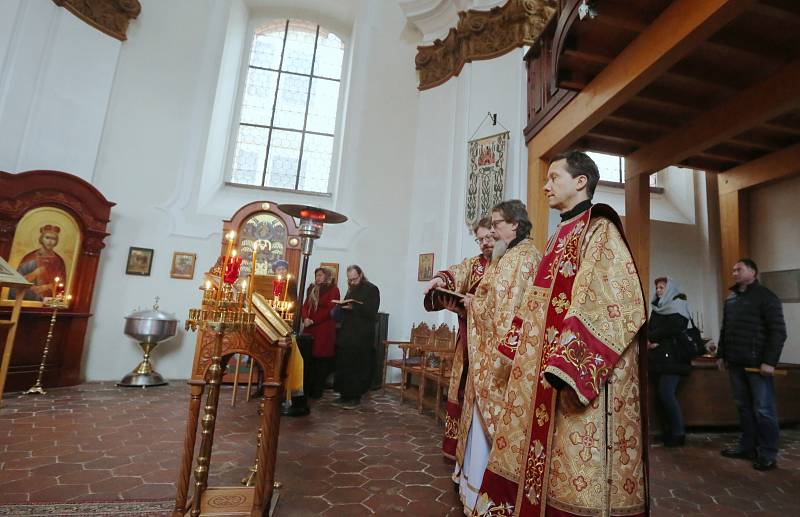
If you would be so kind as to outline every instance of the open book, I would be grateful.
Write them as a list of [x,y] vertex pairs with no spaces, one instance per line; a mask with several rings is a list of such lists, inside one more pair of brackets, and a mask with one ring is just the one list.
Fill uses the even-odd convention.
[[352,299],[346,299],[344,300],[332,300],[332,303],[337,304],[343,305],[351,303],[354,303],[363,304],[363,302],[358,300]]
[[463,294],[454,291],[439,287],[435,287],[434,291],[441,296],[453,297],[459,300],[463,300],[464,296]]

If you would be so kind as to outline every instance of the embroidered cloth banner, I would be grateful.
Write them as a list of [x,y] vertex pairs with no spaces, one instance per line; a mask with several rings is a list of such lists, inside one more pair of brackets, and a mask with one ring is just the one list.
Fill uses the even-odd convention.
[[510,133],[507,131],[502,133],[473,140],[468,142],[468,171],[465,212],[465,223],[471,227],[482,217],[488,214],[492,207],[504,200],[505,179],[507,164],[508,144]]

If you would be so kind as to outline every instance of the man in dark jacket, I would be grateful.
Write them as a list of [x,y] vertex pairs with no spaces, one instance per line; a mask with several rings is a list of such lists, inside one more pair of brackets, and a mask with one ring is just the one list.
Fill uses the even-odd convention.
[[[781,302],[774,293],[759,283],[757,279],[758,270],[754,260],[743,258],[734,265],[733,276],[736,283],[731,289],[732,293],[725,300],[722,329],[717,353],[719,368],[728,370],[733,395],[739,413],[742,435],[737,446],[721,450],[723,456],[735,458],[755,458],[753,465],[756,470],[770,470],[775,468],[778,449],[779,430],[774,391],[773,375],[786,339],[786,331]],[[749,372],[745,368],[757,370]]]
[[340,393],[341,399],[337,402],[347,409],[355,409],[360,403],[361,396],[367,392],[371,383],[373,368],[375,361],[373,344],[375,337],[375,326],[380,303],[379,289],[367,279],[358,265],[352,265],[347,268],[348,290],[344,300],[338,301],[341,308],[341,326],[336,335],[336,371],[334,381],[334,390]]

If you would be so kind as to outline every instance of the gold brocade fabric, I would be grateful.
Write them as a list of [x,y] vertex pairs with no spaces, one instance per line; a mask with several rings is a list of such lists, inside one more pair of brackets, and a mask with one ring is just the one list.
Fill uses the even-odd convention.
[[459,463],[463,463],[467,435],[472,424],[473,404],[476,404],[482,420],[480,424],[488,437],[493,437],[502,411],[503,399],[509,376],[511,362],[498,352],[497,346],[523,300],[524,288],[531,283],[536,272],[541,257],[532,240],[526,238],[506,252],[504,256],[489,265],[477,290],[468,314],[468,338],[469,372],[466,385],[464,402],[459,425],[459,437],[456,457]]
[[[518,487],[517,500],[504,504],[502,510],[483,487],[476,515],[520,515],[522,506],[534,504],[521,481],[521,465],[531,468],[534,459],[544,459],[542,486],[547,506],[580,515],[631,515],[645,510],[645,487],[639,390],[638,344],[635,337],[647,317],[640,282],[629,250],[615,224],[605,217],[591,218],[580,248],[580,260],[570,297],[561,299],[549,288],[528,284],[518,316],[522,320],[519,341],[502,407],[499,425],[494,437],[487,470],[496,475],[494,483],[512,483]],[[546,356],[546,371],[556,375],[577,392],[590,393],[585,386],[577,386],[574,378],[548,366],[564,351],[559,345],[568,341],[567,334],[579,333],[590,346],[608,349],[608,357],[617,357],[607,375],[597,375],[594,396],[579,395],[584,408],[571,414],[556,402],[555,413],[550,415],[547,401],[534,400],[537,382],[545,382],[540,360]],[[551,418],[554,423],[546,451],[529,450],[533,422]],[[547,310],[551,306],[566,311],[563,328],[545,328]],[[560,245],[557,234],[548,245],[547,255]],[[545,343],[551,350],[541,350]]]
[[[445,280],[447,289],[464,294],[473,293],[485,274],[487,261],[479,255],[465,259],[460,263],[449,267],[447,271],[436,275]],[[464,366],[464,351],[462,347],[466,347],[466,343],[459,340],[455,352],[448,391],[448,402],[459,403],[458,397],[459,385]],[[458,422],[451,422],[448,415],[445,425],[446,430],[451,437],[455,438]],[[463,324],[463,320],[459,317],[459,325]]]

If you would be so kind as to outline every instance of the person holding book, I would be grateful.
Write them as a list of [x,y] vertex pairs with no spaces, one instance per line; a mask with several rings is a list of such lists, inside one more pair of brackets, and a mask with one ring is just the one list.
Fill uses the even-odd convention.
[[473,226],[473,233],[480,252],[477,256],[469,257],[445,270],[437,272],[424,289],[424,306],[427,311],[449,310],[458,316],[458,330],[449,388],[447,394],[444,434],[442,450],[445,457],[455,460],[459,434],[458,427],[461,416],[469,362],[467,340],[468,314],[462,302],[464,294],[474,294],[491,259],[495,241],[492,231],[490,216],[485,216]]
[[467,341],[469,361],[462,413],[459,423],[454,478],[459,483],[459,495],[468,515],[475,507],[482,478],[486,469],[496,427],[502,417],[504,393],[511,374],[510,361],[504,360],[499,346],[514,315],[524,301],[525,286],[537,270],[541,256],[529,235],[532,227],[525,205],[519,200],[508,200],[494,206],[489,217],[495,241],[492,260],[474,294],[468,294],[463,298],[468,317]]
[[375,353],[373,345],[378,311],[380,303],[380,293],[378,287],[367,280],[360,266],[352,265],[347,268],[348,290],[343,300],[333,300],[341,309],[341,325],[336,337],[336,371],[334,381],[334,390],[340,393],[340,399],[336,402],[346,409],[355,409],[360,403],[361,397],[370,388],[372,368],[375,361]]

